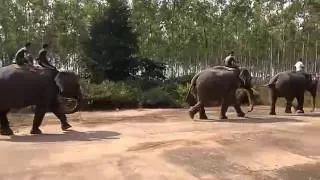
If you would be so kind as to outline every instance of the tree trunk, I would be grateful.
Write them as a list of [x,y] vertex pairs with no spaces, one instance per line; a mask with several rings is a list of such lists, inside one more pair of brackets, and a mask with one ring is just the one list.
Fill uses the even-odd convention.
[[271,36],[270,41],[270,73],[273,77],[274,75],[272,71],[273,67],[273,46],[272,42],[273,44],[272,38]]
[[317,71],[318,73],[317,68],[318,54],[318,40],[316,40],[316,46],[315,55],[314,66],[315,66],[314,70],[317,74]]

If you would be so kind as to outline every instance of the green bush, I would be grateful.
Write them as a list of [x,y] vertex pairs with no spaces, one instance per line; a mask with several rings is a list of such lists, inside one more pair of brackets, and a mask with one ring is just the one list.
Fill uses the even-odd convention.
[[146,91],[153,88],[161,86],[163,86],[163,82],[159,80],[155,80],[141,79],[136,79],[134,80],[127,80],[125,83],[140,90],[141,91]]
[[187,84],[178,84],[176,88],[176,95],[177,101],[181,106],[186,107],[187,107],[187,103],[185,101],[189,88],[189,85]]
[[82,87],[84,91],[85,98],[92,102],[90,106],[91,108],[96,109],[103,109],[127,107],[137,107],[139,102],[140,92],[137,88],[130,86],[124,82],[115,82],[117,83],[110,81],[104,81],[100,84],[91,84],[86,82],[82,82]]
[[162,88],[160,87],[156,87],[144,92],[141,98],[141,99],[140,103],[141,107],[154,108],[162,108],[169,107],[171,108],[180,107],[179,105],[173,97],[166,91]]

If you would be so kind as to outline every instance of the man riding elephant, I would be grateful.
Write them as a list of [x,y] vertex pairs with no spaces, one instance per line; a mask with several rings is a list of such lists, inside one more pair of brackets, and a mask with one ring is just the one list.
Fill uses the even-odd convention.
[[312,97],[313,101],[313,105],[312,112],[315,108],[317,91],[318,81],[317,79],[312,77],[312,74],[303,71],[304,66],[302,62],[298,61],[295,66],[296,66],[296,71],[288,71],[280,72],[274,76],[269,80],[268,84],[263,85],[269,87],[270,91],[271,99],[270,115],[276,115],[275,108],[276,102],[279,97],[283,97],[287,100],[285,112],[287,113],[291,113],[292,101],[296,98],[298,103],[296,109],[298,113],[304,113],[303,107],[304,103],[304,92],[309,91]]
[[[0,68],[0,100],[1,98],[0,107],[0,135],[13,135],[13,131],[10,127],[7,115],[11,109],[18,109],[30,106],[34,106],[34,117],[32,127],[30,131],[31,134],[41,134],[42,132],[40,128],[44,117],[47,112],[51,112],[61,121],[61,130],[66,130],[72,127],[67,120],[66,114],[74,113],[79,110],[82,97],[82,95],[78,76],[73,72],[53,70],[45,68],[18,68],[14,65],[9,65]],[[71,108],[66,109],[60,98],[67,98],[75,100],[76,104]],[[26,64],[24,67],[28,67]]]
[[248,96],[250,103],[250,109],[247,111],[250,112],[253,110],[253,94],[251,81],[252,77],[249,71],[245,68],[231,69],[230,67],[220,66],[216,66],[211,68],[203,70],[194,76],[191,81],[191,86],[186,97],[186,101],[191,107],[189,111],[189,116],[193,119],[195,114],[199,112],[200,119],[207,119],[204,107],[211,102],[215,101],[221,102],[220,119],[227,119],[226,113],[229,105],[233,105],[239,117],[244,117],[245,113],[241,109],[239,100],[236,96],[236,90],[240,88],[244,89],[248,92]]
[[224,59],[224,65],[227,67],[234,68],[238,69],[240,67],[236,64],[236,60],[234,55],[234,51],[231,51],[228,56]]
[[296,69],[296,72],[304,72],[304,69],[305,67],[302,61],[302,58],[300,58],[298,62],[294,65]]
[[26,43],[24,47],[20,48],[17,52],[15,56],[15,61],[17,65],[21,66],[28,63],[28,56],[31,44],[29,41],[28,43]]
[[41,67],[51,69],[56,69],[56,67],[55,67],[49,63],[47,56],[49,46],[48,44],[44,44],[42,49],[39,51],[37,61],[38,59],[38,63]]

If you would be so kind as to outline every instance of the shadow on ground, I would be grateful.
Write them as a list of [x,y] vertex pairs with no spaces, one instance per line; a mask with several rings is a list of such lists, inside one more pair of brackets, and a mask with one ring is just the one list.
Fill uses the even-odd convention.
[[218,119],[211,119],[205,120],[195,119],[196,122],[215,122],[219,123],[220,122],[237,123],[270,123],[287,122],[304,122],[304,121],[291,118],[287,118],[271,117],[258,118],[254,117],[248,117],[246,118],[225,119],[222,120]]
[[297,165],[290,167],[283,168],[277,171],[277,172],[283,179],[294,180],[300,180],[305,179],[312,180],[316,180],[320,179],[320,163],[315,163],[317,164],[307,164]]
[[302,114],[293,114],[293,115],[301,117],[305,117],[303,116],[308,117],[320,117],[320,113],[318,112],[315,113],[309,112]]
[[17,142],[56,142],[77,141],[95,141],[111,139],[119,139],[119,137],[120,133],[111,131],[91,131],[83,132],[72,130],[68,130],[70,131],[67,131],[62,134],[50,134],[32,135],[16,136],[12,136],[4,141]]
[[[245,167],[240,164],[237,164],[228,160],[224,153],[220,150],[215,148],[184,147],[176,149],[165,151],[161,156],[167,161],[176,165],[181,166],[188,172],[194,176],[200,179],[207,175],[211,175],[215,178],[212,179],[260,179],[264,179],[273,180],[272,178],[264,174],[259,171],[252,171]],[[234,178],[238,176],[240,178]]]

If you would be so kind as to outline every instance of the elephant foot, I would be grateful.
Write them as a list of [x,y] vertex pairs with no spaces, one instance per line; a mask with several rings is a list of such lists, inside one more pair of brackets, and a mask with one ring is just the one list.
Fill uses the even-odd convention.
[[0,133],[2,135],[9,136],[14,135],[14,134],[11,128],[1,128]]
[[194,115],[196,115],[191,111],[189,111],[189,115],[191,119],[194,119]]
[[269,115],[276,115],[276,113],[274,112],[270,112]]
[[67,124],[62,125],[61,128],[63,131],[67,130],[72,127],[70,124],[66,123]]
[[245,117],[245,113],[243,112],[239,113],[237,113],[237,116],[240,117]]
[[305,112],[302,110],[298,110],[295,112],[300,114]]
[[290,113],[288,114],[292,113],[292,111],[288,109],[284,111],[286,112],[284,113]]
[[209,118],[205,115],[200,115],[200,119],[208,120],[207,119]]
[[38,128],[32,128],[32,131],[31,129],[30,134],[42,134],[42,131]]
[[220,115],[220,119],[223,120],[224,119],[228,119],[228,117],[224,115]]

